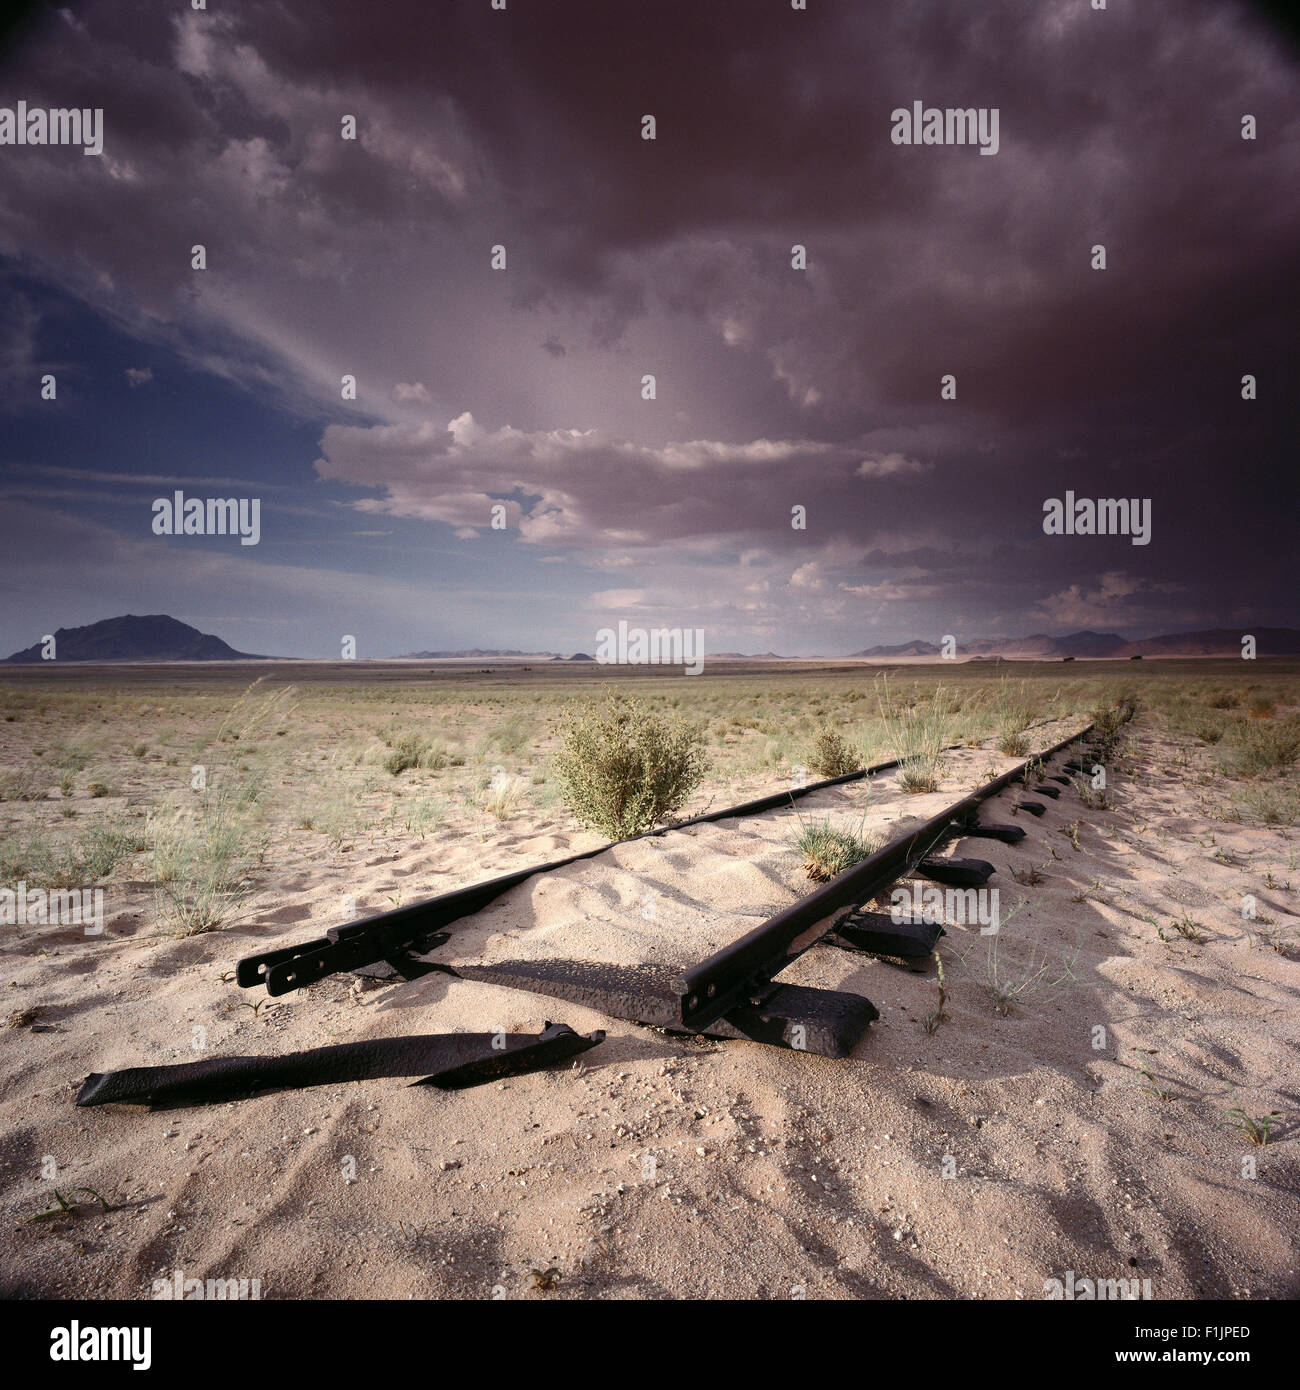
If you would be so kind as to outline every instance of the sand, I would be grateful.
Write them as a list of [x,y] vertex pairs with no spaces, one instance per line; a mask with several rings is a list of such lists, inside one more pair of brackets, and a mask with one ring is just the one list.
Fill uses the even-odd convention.
[[[1025,901],[1000,938],[1005,972],[1073,963],[1069,987],[999,1009],[984,985],[989,940],[954,924],[942,942],[948,1018],[931,1034],[921,1024],[939,1002],[935,974],[819,945],[784,978],[862,992],[882,1013],[848,1060],[665,1034],[553,999],[439,975],[379,988],[343,975],[274,1002],[225,978],[240,955],[294,942],[338,921],[345,897],[381,908],[397,883],[405,902],[598,843],[561,825],[513,822],[478,840],[447,826],[364,861],[349,853],[269,866],[242,920],[190,939],[159,934],[150,884],[128,884],[101,939],[71,929],[28,928],[4,940],[4,981],[12,1010],[39,1009],[35,1022],[0,1030],[0,1203],[10,1235],[0,1262],[3,1295],[145,1298],[173,1277],[256,1279],[261,1298],[1041,1298],[1053,1278],[1149,1280],[1150,1297],[1285,1298],[1299,1293],[1300,1168],[1296,1159],[1300,960],[1272,948],[1240,910],[1249,893],[1271,932],[1297,929],[1295,830],[1223,824],[1195,805],[1155,722],[1140,716],[1111,780],[1116,809],[1089,810],[1067,789],[1017,847],[980,839],[951,849],[994,862],[1004,908]],[[455,949],[480,960],[574,954],[621,962],[705,954],[811,889],[789,844],[793,812],[640,841],[519,888],[466,927]],[[572,1065],[456,1094],[384,1080],[267,1095],[235,1104],[165,1111],[71,1105],[87,1072],[429,1031],[538,1030],[549,1019],[609,1038]],[[1014,760],[974,749],[954,756],[941,793],[909,798],[887,779],[803,801],[798,812],[885,827],[905,815],[928,815]],[[94,1188],[114,1207],[32,1224],[57,1189]],[[1267,1147],[1251,1146],[1227,1112],[1284,1113]],[[1011,793],[991,804],[990,819],[1010,819]],[[1033,864],[1042,881],[1020,886],[1011,874]],[[1177,934],[1176,920],[1195,923],[1200,942]]]

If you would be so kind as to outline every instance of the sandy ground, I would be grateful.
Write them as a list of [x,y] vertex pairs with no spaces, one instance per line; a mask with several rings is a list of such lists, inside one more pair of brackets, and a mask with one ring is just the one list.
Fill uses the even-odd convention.
[[[391,854],[285,861],[243,921],[191,939],[157,933],[149,884],[130,885],[101,939],[71,929],[29,928],[3,942],[3,977],[12,1010],[39,1008],[36,1024],[0,1029],[0,1203],[9,1234],[0,1262],[3,1295],[150,1298],[155,1279],[258,1279],[262,1298],[1042,1297],[1049,1279],[1149,1279],[1151,1297],[1291,1298],[1299,1294],[1300,1169],[1297,1140],[1300,963],[1260,935],[1297,929],[1295,830],[1227,825],[1194,812],[1162,736],[1140,718],[1110,779],[1117,809],[1090,810],[1067,788],[1018,846],[969,840],[951,850],[993,861],[1004,908],[1025,900],[1000,937],[1001,967],[1010,977],[1072,961],[1072,982],[1000,1010],[985,987],[989,940],[954,923],[942,943],[948,1018],[931,1034],[921,1023],[938,1006],[936,975],[820,945],[797,965],[798,980],[863,992],[882,1012],[848,1061],[749,1044],[673,1037],[540,996],[439,976],[378,988],[343,975],[269,1004],[225,978],[241,954],[291,943],[339,921],[345,898],[382,908],[398,883],[405,902],[595,843],[550,825],[506,827],[485,843],[444,828]],[[792,813],[671,833],[520,887],[474,923],[457,948],[485,959],[561,953],[619,960],[714,947],[810,890],[789,843]],[[539,1028],[549,1019],[609,1038],[573,1065],[455,1094],[384,1080],[263,1096],[237,1104],[159,1112],[71,1105],[86,1073],[415,1032]],[[981,750],[955,755],[940,794],[907,798],[887,780],[801,802],[800,813],[882,828],[901,815],[927,815],[1011,760]],[[57,1189],[94,1188],[115,1208],[31,1223]],[[1227,1112],[1284,1114],[1267,1147],[1250,1146]],[[1011,819],[1011,793],[991,805],[990,819]],[[1258,922],[1242,921],[1243,895],[1255,896]],[[1011,875],[1032,865],[1042,880],[1020,886]]]

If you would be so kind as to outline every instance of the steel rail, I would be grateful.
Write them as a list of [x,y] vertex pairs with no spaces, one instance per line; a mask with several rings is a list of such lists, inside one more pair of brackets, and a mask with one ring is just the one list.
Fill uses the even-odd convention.
[[[332,974],[357,970],[386,961],[393,964],[432,950],[447,940],[444,928],[479,911],[510,890],[537,876],[600,856],[617,847],[698,825],[760,814],[785,807],[806,796],[898,768],[906,759],[893,759],[863,769],[699,815],[541,865],[536,865],[328,930],[323,937],[242,958],[237,962],[236,979],[242,989],[262,984],[272,997],[305,987]],[[1091,726],[1036,755],[903,839],[908,851],[888,861],[899,865],[887,874],[882,867],[879,884],[868,893],[863,888],[869,866],[885,866],[885,857],[898,846],[888,846],[690,971],[671,985],[682,1027],[696,1031],[771,987],[769,979],[804,949],[790,953],[786,939],[789,921],[813,921],[855,895],[861,903],[917,864],[956,829],[955,813],[992,795],[1033,765],[1090,732]],[[810,918],[802,910],[827,903]]]
[[475,913],[530,878],[597,857],[618,846],[703,824],[750,816],[785,807],[806,796],[898,768],[902,759],[893,759],[869,767],[691,817],[560,859],[529,867],[328,930],[323,938],[241,958],[236,965],[237,984],[245,989],[263,983],[272,997],[299,989],[329,975],[368,965],[414,946],[427,945],[433,935],[454,922]]
[[[768,919],[743,937],[689,969],[671,985],[679,998],[682,1027],[698,1032],[740,1005],[755,1003],[769,988],[775,976],[831,929],[830,914],[845,904],[866,902],[917,866],[945,839],[959,831],[963,822],[971,818],[981,803],[1003,790],[1032,767],[1088,735],[1092,724],[1021,763],[855,865],[813,893]],[[811,935],[811,928],[824,921],[823,929]]]

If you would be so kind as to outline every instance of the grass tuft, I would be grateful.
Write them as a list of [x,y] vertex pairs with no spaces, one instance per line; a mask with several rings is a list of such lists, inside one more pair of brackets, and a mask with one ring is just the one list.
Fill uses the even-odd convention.
[[863,834],[861,822],[856,830],[835,827],[827,816],[820,820],[800,818],[799,828],[794,840],[794,847],[802,856],[804,869],[809,879],[818,882],[828,881],[867,858],[879,845],[878,837]]

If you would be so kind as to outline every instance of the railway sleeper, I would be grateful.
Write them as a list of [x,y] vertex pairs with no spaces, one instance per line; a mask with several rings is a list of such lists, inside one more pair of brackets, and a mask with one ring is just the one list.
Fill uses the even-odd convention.
[[954,826],[954,835],[958,838],[983,838],[994,839],[1006,844],[1015,844],[1026,838],[1027,832],[1021,827],[1008,825],[969,823]]
[[996,871],[995,866],[985,860],[957,858],[927,858],[920,861],[912,873],[916,876],[949,886],[962,887],[982,887]]
[[630,967],[597,962],[551,959],[458,966],[451,972],[463,979],[491,983],[568,1000],[616,1017],[678,1033],[693,1033],[725,1039],[750,1041],[837,1058],[846,1057],[879,1013],[867,998],[853,993],[769,982],[756,987],[749,999],[698,1030],[682,1028],[679,997],[671,987],[677,972],[667,966],[645,965]]
[[864,906],[855,909],[840,920],[825,939],[828,944],[867,954],[912,960],[928,960],[945,931],[941,924],[913,919],[896,920],[889,914],[873,911]]

